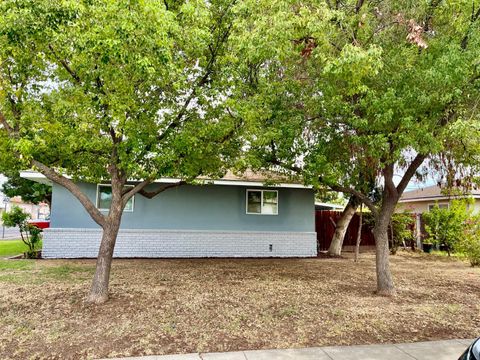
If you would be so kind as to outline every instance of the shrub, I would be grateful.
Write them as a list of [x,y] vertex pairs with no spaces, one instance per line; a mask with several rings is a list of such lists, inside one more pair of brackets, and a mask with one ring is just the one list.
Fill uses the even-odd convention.
[[411,214],[405,213],[397,213],[393,214],[391,222],[391,245],[390,250],[392,254],[396,254],[399,246],[403,244],[407,244],[411,245],[414,241],[414,235],[413,230],[415,222],[415,218]]
[[458,245],[458,250],[463,252],[470,262],[472,267],[476,266],[480,266],[480,215],[470,217],[465,224],[463,235]]
[[425,221],[425,228],[428,234],[428,238],[426,240],[436,245],[443,245],[448,253],[450,255],[458,246],[463,237],[464,227],[466,223],[471,217],[471,210],[468,209],[469,204],[471,203],[471,199],[457,199],[451,201],[449,208],[439,208],[437,204],[430,212],[422,214]]
[[36,249],[41,241],[41,234],[42,230],[28,223],[29,215],[20,208],[15,205],[10,211],[2,214],[2,220],[4,225],[8,227],[19,227],[21,239],[25,244],[28,248],[26,254],[28,258],[34,258],[36,254]]

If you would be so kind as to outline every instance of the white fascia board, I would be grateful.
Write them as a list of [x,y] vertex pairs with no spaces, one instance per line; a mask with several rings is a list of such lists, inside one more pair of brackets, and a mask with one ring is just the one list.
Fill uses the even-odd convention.
[[397,202],[402,203],[423,202],[428,201],[446,201],[465,198],[469,198],[480,199],[480,195],[475,194],[473,195],[468,195],[464,196],[453,196],[449,197],[445,196],[429,197],[417,198],[405,199],[401,199]]
[[315,205],[321,206],[330,207],[337,209],[343,209],[346,207],[338,204],[327,203],[319,202],[315,202]]
[[[214,185],[237,186],[244,186],[267,187],[288,188],[311,189],[313,186],[307,186],[300,184],[287,183],[283,183],[267,185],[261,182],[257,182],[229,180],[217,180],[199,179],[195,182],[207,185],[210,184]],[[20,177],[30,180],[45,184],[52,185],[52,181],[48,179],[42,174],[38,172],[32,171],[20,171]],[[174,183],[179,182],[183,179],[175,178],[163,178],[153,181],[156,183]],[[138,182],[138,180],[129,180],[129,182]],[[67,178],[71,178],[71,177],[64,175]]]
[[32,171],[21,171],[20,173],[20,177],[29,180],[48,185],[52,186],[52,181],[48,179],[42,174],[38,172]]

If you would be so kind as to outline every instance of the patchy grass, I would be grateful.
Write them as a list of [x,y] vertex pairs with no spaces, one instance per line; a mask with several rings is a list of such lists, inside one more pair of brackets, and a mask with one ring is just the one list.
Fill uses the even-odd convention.
[[480,270],[470,268],[466,263],[444,257],[401,252],[390,259],[398,293],[394,298],[377,297],[372,291],[375,287],[375,264],[373,254],[362,254],[362,261],[356,265],[350,258],[336,259],[261,259],[133,260],[114,260],[111,282],[111,301],[101,306],[92,306],[84,302],[94,270],[94,260],[46,260],[0,261],[0,358],[88,358],[251,349],[414,341],[456,338],[471,338],[478,336],[480,317]]
[[0,243],[0,258],[2,258],[17,255],[27,251],[27,246],[20,240],[1,240]]

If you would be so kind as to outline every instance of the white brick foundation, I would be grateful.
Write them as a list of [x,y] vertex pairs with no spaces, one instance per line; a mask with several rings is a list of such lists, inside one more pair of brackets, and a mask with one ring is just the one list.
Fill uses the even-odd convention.
[[[120,231],[115,248],[114,257],[123,257],[171,258],[180,257],[190,258],[195,257],[311,257],[317,255],[316,232],[252,232],[230,231],[142,230],[125,229]],[[91,258],[97,256],[101,235],[101,230],[94,229],[53,228],[44,230],[42,254],[44,258]]]

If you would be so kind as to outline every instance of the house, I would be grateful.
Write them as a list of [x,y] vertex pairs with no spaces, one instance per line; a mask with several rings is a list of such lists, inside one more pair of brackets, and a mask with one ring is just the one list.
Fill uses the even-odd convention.
[[[114,257],[158,257],[162,258],[189,257],[309,257],[317,255],[314,209],[314,190],[299,183],[287,182],[267,186],[263,177],[250,173],[240,177],[230,174],[219,180],[201,179],[202,185],[185,185],[169,189],[150,200],[137,193],[126,206],[114,253]],[[51,228],[44,231],[42,255],[46,258],[96,258],[101,237],[101,229],[90,217],[78,200],[65,189],[57,184],[52,184]],[[79,182],[79,186],[103,213],[109,206],[111,190],[109,184],[95,184]],[[36,172],[22,172],[21,177],[44,183],[52,183],[41,174]],[[175,183],[176,179],[161,179],[149,186],[154,189],[161,184]]]
[[50,210],[49,211],[49,206],[47,203],[43,203],[35,204],[24,202],[21,197],[17,196],[9,199],[5,206],[2,204],[4,206],[4,210],[9,211],[14,207],[19,207],[25,212],[29,214],[31,220],[44,220],[48,218]]
[[451,191],[452,195],[447,194],[443,189],[436,185],[410,191],[404,192],[397,207],[397,212],[401,212],[406,211],[418,214],[430,211],[436,204],[440,207],[448,207],[452,199],[456,199],[464,197],[471,197],[474,199],[473,210],[475,212],[480,212],[480,190],[474,190],[467,192]]
[[417,241],[417,247],[422,247],[422,239],[424,239],[426,235],[425,226],[422,216],[423,213],[428,212],[436,205],[441,208],[449,207],[450,202],[454,199],[469,197],[474,198],[473,208],[473,212],[480,213],[480,190],[473,190],[467,193],[462,191],[455,190],[451,191],[451,196],[443,189],[437,185],[434,185],[406,192],[402,196],[397,205],[396,212],[408,212],[416,214],[415,227],[415,237]]

